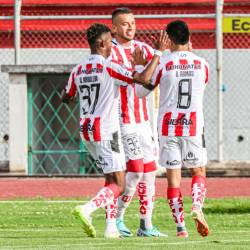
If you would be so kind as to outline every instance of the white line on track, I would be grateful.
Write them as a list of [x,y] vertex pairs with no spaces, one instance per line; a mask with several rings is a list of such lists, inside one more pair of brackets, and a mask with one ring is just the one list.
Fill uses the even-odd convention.
[[[38,228],[21,229],[14,229],[2,228],[1,230],[0,228],[0,233],[1,231],[8,232],[31,232],[32,229],[32,232],[45,232],[43,231],[50,232],[56,232],[60,231],[67,232],[76,232],[76,229],[72,229],[56,228],[44,228],[36,229]],[[250,231],[236,230],[231,230],[230,232],[226,232],[220,231],[220,234],[228,234],[241,233],[246,235],[250,234]],[[168,233],[174,233],[177,231],[173,230],[167,230]],[[85,238],[88,239],[89,241],[89,238]]]
[[[212,244],[216,241],[211,241],[204,240],[200,241],[194,241],[174,242],[165,242],[167,241],[161,242],[147,243],[147,246],[153,246],[155,247],[161,245],[186,245],[205,244]],[[33,247],[28,245],[18,246],[3,246],[4,248],[1,247],[0,249],[27,249],[37,249],[42,248],[40,249],[56,248],[60,247],[60,244],[56,245],[56,244],[48,244],[44,245],[37,245]],[[108,245],[113,244],[114,240],[113,240],[109,242],[102,242],[98,243],[93,240],[93,244],[89,240],[88,245],[88,249],[91,249],[97,246],[102,246],[102,250],[104,245]],[[215,243],[217,244],[217,246],[219,242],[219,244],[228,243],[237,243],[250,242],[250,240],[223,240]],[[73,247],[86,247],[86,243],[78,244],[80,243],[72,243],[68,244],[63,244],[64,249],[68,247],[72,248]],[[127,241],[126,246],[131,245],[131,247],[137,246],[143,247],[141,248],[145,247],[145,242],[140,243],[128,242]],[[113,247],[117,249],[117,245]],[[119,241],[119,239],[115,240],[116,241]]]

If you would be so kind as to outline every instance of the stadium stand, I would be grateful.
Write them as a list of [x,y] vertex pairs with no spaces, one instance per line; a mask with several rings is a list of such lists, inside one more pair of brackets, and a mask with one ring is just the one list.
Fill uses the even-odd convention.
[[[77,0],[70,1],[60,0],[50,0],[46,1],[32,0],[23,0],[21,15],[26,16],[83,15],[110,15],[111,10],[118,6],[126,6],[132,8],[136,15],[171,14],[211,14],[215,12],[215,1],[211,0],[183,0],[171,1],[162,1],[164,0],[151,1],[141,0],[136,2],[132,1],[125,1],[121,4],[119,1],[115,0],[106,1],[102,0],[95,1]],[[83,32],[94,20],[22,20],[21,25],[22,33],[21,48],[77,48],[88,47],[84,37]],[[206,49],[215,47],[215,38],[214,34],[215,26],[215,19],[207,18],[196,19],[188,18],[185,19],[193,33],[192,38],[193,46],[197,49]],[[166,23],[166,19],[153,18],[149,19],[137,19],[137,36],[146,40],[148,36],[140,34],[143,33],[148,34],[164,27]],[[14,20],[0,20],[0,48],[13,48],[14,44],[14,35],[13,37],[14,24]],[[230,0],[226,0],[224,6],[224,12],[229,13],[250,13],[250,3],[246,0],[236,1]],[[224,35],[224,48],[234,48],[234,44],[229,40],[236,37],[244,41],[236,47],[250,48],[250,37],[246,34],[231,34],[229,35]],[[12,16],[14,12],[13,4],[15,0],[0,0],[0,16]],[[97,21],[110,25],[111,21],[106,18],[97,20]],[[238,3],[237,7],[234,3]]]

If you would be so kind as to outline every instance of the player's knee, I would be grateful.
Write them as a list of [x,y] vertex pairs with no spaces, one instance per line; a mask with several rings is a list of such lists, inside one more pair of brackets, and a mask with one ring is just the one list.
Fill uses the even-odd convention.
[[198,167],[196,168],[192,168],[191,170],[192,176],[197,176],[198,175],[205,176],[206,172],[205,167]]
[[131,176],[132,175],[134,180],[140,181],[144,173],[142,172],[129,172],[126,174]]
[[143,175],[143,173],[141,172],[135,172],[137,173],[133,173],[135,174],[135,178],[138,180],[142,180],[141,179]]

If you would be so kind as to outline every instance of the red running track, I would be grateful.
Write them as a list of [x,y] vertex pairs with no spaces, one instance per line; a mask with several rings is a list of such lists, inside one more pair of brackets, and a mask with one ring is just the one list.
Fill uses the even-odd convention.
[[[63,198],[74,197],[91,196],[98,192],[99,189],[104,185],[104,178],[0,178],[0,199],[5,200],[17,198],[29,198],[42,197],[46,198],[55,197],[59,197]],[[207,178],[207,197],[211,198],[234,197],[250,197],[250,178]],[[157,178],[156,183],[156,196],[165,197],[166,195],[167,180],[164,178]],[[183,178],[181,187],[183,196],[191,196],[191,178]]]

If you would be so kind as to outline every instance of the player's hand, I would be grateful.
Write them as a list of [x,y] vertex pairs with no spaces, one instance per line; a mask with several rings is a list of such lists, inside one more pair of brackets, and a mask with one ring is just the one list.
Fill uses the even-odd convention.
[[165,50],[170,48],[170,39],[169,39],[167,34],[166,31],[162,30],[160,31],[160,35],[157,40],[155,37],[152,37],[152,38],[154,41],[156,50],[162,51],[163,52]]
[[60,98],[63,103],[70,104],[68,103],[73,102],[77,103],[78,100],[77,95],[76,95],[72,97],[67,94],[64,88],[61,92]]
[[136,47],[133,54],[132,61],[133,66],[137,65],[141,65],[145,66],[147,63],[147,61],[143,54],[143,51],[138,47]]

